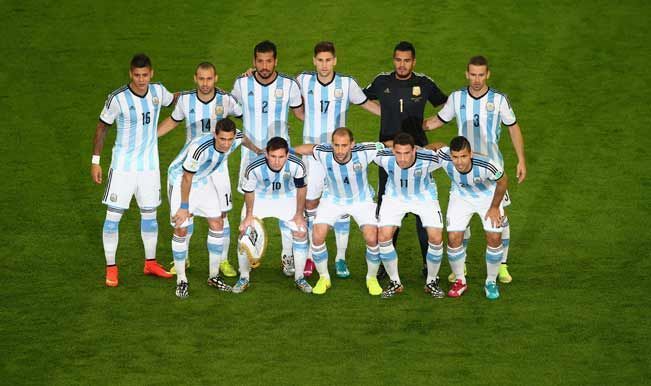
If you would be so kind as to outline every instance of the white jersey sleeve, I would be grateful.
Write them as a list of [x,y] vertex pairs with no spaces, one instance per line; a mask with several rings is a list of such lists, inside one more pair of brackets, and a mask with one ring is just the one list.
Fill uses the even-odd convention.
[[349,99],[351,103],[358,105],[364,104],[368,99],[360,87],[354,79],[350,77],[349,92]]
[[226,98],[226,103],[228,112],[229,110],[229,115],[232,115],[236,117],[241,117],[243,114],[242,108],[240,104],[237,99],[233,96],[231,95],[227,95]]
[[161,90],[161,100],[162,106],[167,107],[168,107],[173,103],[174,99],[174,95],[171,93],[161,84],[160,86]]
[[516,118],[514,113],[506,96],[504,96],[500,105],[500,115],[501,121],[504,125],[509,126],[513,126],[516,122]]
[[177,102],[173,111],[171,115],[171,117],[174,121],[179,122],[183,121],[185,119],[184,104],[185,95],[181,95],[177,100]]
[[242,103],[242,99],[240,82],[240,78],[239,78],[235,80],[233,88],[231,92],[231,95],[235,98],[239,105],[240,104]]
[[455,93],[451,93],[448,97],[447,101],[441,110],[437,114],[438,117],[442,122],[447,123],[451,121],[455,116],[454,99]]
[[428,173],[430,173],[437,169],[438,169],[443,166],[442,165],[440,161],[438,153],[434,151],[427,149],[420,149],[420,151],[429,155],[431,155],[432,159],[431,158],[429,165],[428,163],[427,169]]
[[300,88],[297,82],[293,79],[291,80],[290,93],[289,106],[292,108],[296,108],[301,106],[303,103],[301,92]]
[[108,97],[102,110],[99,118],[102,122],[108,125],[112,125],[120,113],[120,109],[118,99],[113,95],[115,94],[110,94]]
[[489,171],[488,175],[488,179],[492,181],[496,181],[502,178],[503,174],[503,168],[496,163],[491,160],[488,163],[491,165],[487,168]]
[[257,185],[257,177],[256,170],[247,168],[242,181],[241,186],[242,191],[247,192],[254,192]]
[[198,151],[199,147],[204,144],[201,142],[193,142],[188,149],[186,157],[182,165],[183,170],[192,173],[196,173],[207,156],[208,152],[204,151]]

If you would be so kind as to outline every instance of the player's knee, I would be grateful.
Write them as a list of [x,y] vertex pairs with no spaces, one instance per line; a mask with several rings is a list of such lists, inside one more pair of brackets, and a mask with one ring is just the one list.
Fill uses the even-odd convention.
[[487,244],[491,247],[496,248],[502,245],[502,239],[501,232],[486,232],[486,234]]
[[307,232],[303,231],[292,231],[292,234],[294,241],[303,242],[303,241],[307,241]]
[[209,227],[210,230],[217,231],[222,231],[224,226],[224,221],[222,217],[219,217],[215,218],[208,218],[207,220]]
[[448,246],[454,248],[461,246],[463,239],[464,232],[449,232],[448,235]]
[[188,228],[175,228],[174,231],[174,235],[181,237],[183,237],[187,236],[188,232]]

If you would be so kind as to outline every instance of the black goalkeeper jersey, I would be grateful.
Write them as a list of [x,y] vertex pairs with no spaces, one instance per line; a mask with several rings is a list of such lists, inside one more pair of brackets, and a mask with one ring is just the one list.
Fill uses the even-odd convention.
[[363,90],[367,97],[372,100],[379,100],[381,107],[381,127],[379,141],[392,140],[398,132],[406,132],[413,136],[417,145],[424,146],[428,142],[422,126],[425,106],[428,100],[433,106],[443,105],[446,101],[447,97],[430,78],[423,74],[415,73],[407,80],[398,80],[395,76],[395,72],[378,74],[370,85]]

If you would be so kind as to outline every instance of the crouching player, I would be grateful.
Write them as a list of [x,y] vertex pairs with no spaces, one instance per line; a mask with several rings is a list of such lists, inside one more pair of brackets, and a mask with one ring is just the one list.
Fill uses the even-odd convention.
[[373,143],[356,145],[351,131],[343,126],[335,130],[332,135],[332,144],[312,145],[308,144],[299,146],[295,149],[300,154],[312,155],[320,164],[325,172],[326,186],[317,210],[312,237],[312,256],[320,277],[313,290],[314,294],[324,294],[331,285],[328,269],[328,254],[325,242],[328,230],[344,215],[351,215],[361,228],[366,244],[366,253],[367,269],[366,284],[370,295],[379,295],[383,292],[376,277],[380,262],[377,240],[377,224],[375,216],[376,205],[373,201],[374,193],[368,182],[367,173],[368,165],[374,161],[379,150],[385,148],[382,143]]
[[168,192],[170,205],[171,221],[174,231],[172,242],[172,250],[177,278],[176,296],[180,298],[188,297],[188,281],[185,270],[188,247],[185,239],[188,232],[188,227],[192,225],[194,215],[206,218],[209,226],[207,241],[207,248],[209,252],[209,274],[208,285],[223,291],[231,291],[231,287],[225,283],[219,274],[220,264],[223,258],[223,222],[219,188],[212,182],[211,176],[237,147],[241,144],[255,152],[261,151],[238,130],[230,119],[224,118],[216,123],[214,134],[197,137],[186,146],[168,168]]
[[[246,231],[255,217],[261,219],[272,217],[288,223],[292,229],[294,260],[295,267],[305,267],[308,247],[306,222],[304,215],[307,186],[305,182],[306,174],[306,168],[302,161],[296,156],[289,153],[288,141],[280,137],[273,137],[267,143],[265,155],[259,156],[249,163],[245,170],[241,186],[244,196],[245,205],[243,209],[244,215],[239,228],[242,235]],[[240,278],[232,289],[233,293],[242,293],[249,287],[251,266],[245,253],[238,251]],[[296,287],[304,293],[312,293],[312,286],[304,279],[303,269],[295,269],[294,276]]]
[[437,153],[443,168],[452,181],[450,197],[447,213],[448,245],[448,257],[452,270],[456,277],[456,281],[448,293],[449,297],[460,297],[467,288],[464,268],[466,253],[463,243],[464,232],[471,218],[475,213],[481,216],[484,229],[486,233],[487,245],[485,256],[487,268],[487,276],[484,289],[487,299],[499,299],[499,292],[496,282],[502,258],[503,250],[501,225],[503,221],[504,211],[502,207],[502,201],[507,188],[507,177],[504,173],[502,168],[488,158],[473,154],[469,141],[464,136],[459,136],[452,139],[449,148],[439,144],[429,145],[435,148],[440,147]]
[[382,298],[389,298],[404,291],[398,273],[397,254],[393,244],[393,235],[407,213],[412,213],[420,217],[428,237],[428,248],[426,256],[427,274],[425,291],[435,298],[444,298],[444,291],[440,289],[438,274],[443,253],[442,236],[443,221],[438,199],[436,184],[430,174],[440,167],[439,158],[435,152],[425,149],[416,149],[413,137],[406,133],[398,133],[393,142],[393,150],[385,150],[378,153],[377,162],[388,174],[384,196],[379,213],[379,225],[378,236],[381,260],[391,281],[382,293]]

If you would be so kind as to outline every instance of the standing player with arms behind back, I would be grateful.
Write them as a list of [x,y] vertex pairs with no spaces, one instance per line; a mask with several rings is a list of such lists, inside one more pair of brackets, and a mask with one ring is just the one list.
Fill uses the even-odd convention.
[[[186,139],[181,154],[188,145],[190,141],[197,137],[214,133],[216,124],[220,120],[229,116],[241,117],[242,113],[241,107],[233,96],[214,86],[218,78],[214,65],[204,61],[198,65],[195,71],[194,80],[197,86],[195,90],[184,92],[180,95],[172,115],[163,121],[158,129],[158,136],[162,136],[174,129],[180,121],[185,121],[186,131]],[[230,227],[227,213],[232,209],[232,199],[231,186],[228,168],[228,159],[225,159],[212,175],[210,179],[219,192],[220,207],[222,211],[223,225],[223,249],[220,257],[211,252],[211,267],[218,266],[224,275],[228,277],[234,277],[237,273],[228,261],[228,254],[230,242]],[[188,248],[194,227],[192,222],[187,228],[187,234],[185,238]],[[211,277],[217,276],[219,272],[212,272]],[[189,267],[189,258],[186,257],[186,263]],[[177,272],[173,266],[173,273]]]
[[[337,63],[334,43],[324,41],[315,44],[313,62],[317,71],[303,72],[297,76],[297,81],[301,89],[302,96],[305,103],[305,116],[303,132],[303,144],[324,144],[331,143],[332,135],[336,128],[345,127],[349,104],[353,103],[376,115],[380,115],[380,108],[378,104],[368,100],[354,78],[335,72],[334,68]],[[305,157],[305,161],[308,171],[306,209],[308,229],[311,234],[314,219],[324,186],[325,176],[323,168],[314,157]],[[345,258],[350,228],[350,216],[346,214],[334,223],[334,228],[337,250],[335,261],[336,275],[341,278],[346,278],[350,276]],[[311,273],[311,260],[308,259],[305,272],[306,277]]]
[[[277,50],[275,44],[270,41],[266,40],[257,44],[254,49],[253,64],[256,70],[251,76],[244,75],[236,79],[233,87],[232,94],[242,106],[243,116],[244,132],[258,148],[264,148],[272,137],[281,137],[289,143],[288,122],[288,113],[290,108],[298,119],[303,120],[304,114],[303,104],[299,87],[294,79],[276,71],[277,59]],[[282,253],[281,257],[283,273],[287,276],[292,276],[294,272],[294,262],[292,248],[292,232],[282,219],[280,223],[282,239]],[[242,183],[247,166],[257,155],[243,148],[240,168],[239,183]]]
[[105,191],[102,202],[108,206],[103,229],[103,242],[106,264],[106,285],[112,287],[118,286],[118,270],[115,257],[118,243],[118,225],[123,214],[128,208],[134,194],[141,213],[141,237],[144,245],[145,257],[144,274],[167,278],[173,277],[156,262],[156,250],[158,231],[156,211],[161,202],[159,161],[157,137],[157,125],[161,107],[168,107],[174,102],[174,96],[160,83],[150,83],[154,73],[149,57],[143,54],[137,54],[131,60],[129,73],[131,82],[109,94],[99,118],[94,138],[94,145],[91,169],[91,175],[94,182],[100,185],[103,181],[100,157],[108,129],[117,119],[117,133]]
[[[470,143],[475,154],[481,154],[498,163],[499,167],[504,169],[504,161],[498,145],[501,135],[501,124],[508,127],[512,143],[518,159],[516,174],[519,183],[523,182],[526,177],[526,165],[523,136],[517,120],[506,95],[488,86],[487,81],[490,76],[488,62],[484,56],[475,56],[470,59],[467,66],[466,75],[468,86],[454,92],[450,96],[445,105],[437,115],[426,120],[423,127],[427,130],[433,130],[456,118],[458,129],[458,135],[466,137]],[[503,283],[510,283],[512,278],[508,270],[507,261],[510,242],[510,224],[505,214],[501,228],[504,251],[499,273],[499,280]],[[507,191],[503,207],[509,206],[511,202],[510,197]],[[469,229],[466,229],[465,245],[470,235]],[[457,279],[451,274],[449,280],[453,283]]]

